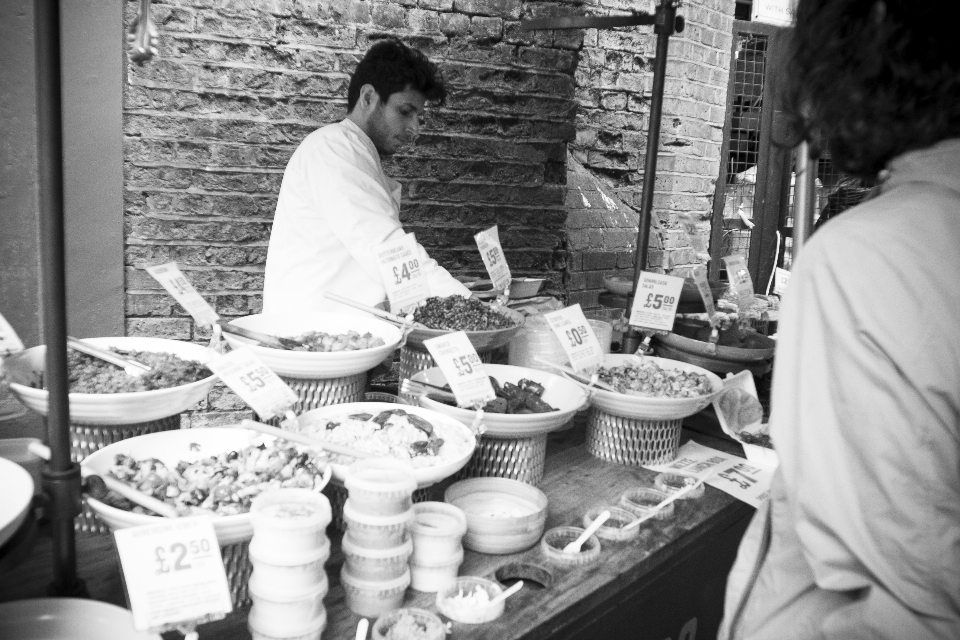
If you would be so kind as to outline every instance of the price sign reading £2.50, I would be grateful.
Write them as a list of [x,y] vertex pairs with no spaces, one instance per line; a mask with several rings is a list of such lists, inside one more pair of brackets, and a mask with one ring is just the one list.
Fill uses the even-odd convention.
[[603,350],[592,328],[586,319],[579,304],[556,311],[544,314],[544,318],[547,320],[560,342],[573,368],[578,371],[590,369],[601,364],[604,358]]
[[629,323],[635,326],[668,331],[672,329],[684,280],[678,277],[642,271],[636,290]]
[[211,517],[200,517],[165,519],[159,524],[119,529],[114,534],[132,610],[134,627],[139,630],[165,630],[184,623],[220,619],[232,611],[230,591]]
[[458,404],[463,407],[472,407],[478,404],[482,405],[496,397],[495,392],[478,354],[463,331],[458,331],[426,340],[424,344],[440,368],[457,399]]
[[420,264],[421,257],[414,234],[408,233],[399,238],[385,242],[375,249],[379,266],[392,312],[396,313],[429,297],[429,285]]
[[240,348],[214,358],[206,365],[265,421],[283,414],[299,400],[297,394],[256,356],[253,352],[246,348]]
[[476,234],[475,238],[483,261],[490,276],[494,289],[500,291],[506,289],[511,282],[512,277],[499,240],[498,227],[495,225],[489,229]]

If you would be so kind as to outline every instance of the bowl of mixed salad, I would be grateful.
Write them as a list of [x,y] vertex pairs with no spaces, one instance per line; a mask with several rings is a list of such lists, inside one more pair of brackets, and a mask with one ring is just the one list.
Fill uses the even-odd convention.
[[412,319],[423,326],[414,328],[407,337],[407,344],[422,350],[426,350],[422,343],[426,340],[455,331],[464,331],[474,347],[480,354],[506,345],[524,324],[524,316],[515,310],[505,307],[496,308],[476,299],[455,295],[447,297],[432,297],[420,303],[413,312]]

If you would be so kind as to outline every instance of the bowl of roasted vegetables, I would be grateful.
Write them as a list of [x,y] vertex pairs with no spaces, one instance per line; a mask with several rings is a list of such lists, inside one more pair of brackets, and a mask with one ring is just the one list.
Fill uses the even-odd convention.
[[[515,438],[535,436],[561,428],[571,420],[576,412],[587,403],[587,394],[579,385],[558,375],[533,369],[507,365],[484,364],[484,368],[490,377],[497,398],[485,404],[482,422],[486,429],[484,436],[498,438]],[[444,400],[427,392],[420,399],[422,406],[453,417],[466,425],[473,425],[477,412],[471,409],[457,407],[452,401]],[[432,368],[413,375],[412,381],[444,387],[448,384],[440,368]]]
[[358,374],[372,369],[389,357],[399,344],[402,334],[396,326],[375,318],[342,313],[314,313],[305,315],[256,314],[232,320],[229,324],[277,337],[285,338],[300,344],[292,349],[283,349],[268,347],[249,339],[224,332],[223,336],[231,346],[250,348],[270,368],[280,376],[305,379],[326,379]]
[[524,322],[524,316],[517,311],[504,307],[498,308],[475,299],[455,295],[443,298],[432,297],[421,303],[413,312],[413,320],[424,327],[415,327],[407,337],[407,344],[425,350],[423,344],[425,340],[455,331],[464,331],[475,349],[482,353],[506,345],[509,341],[520,329]]
[[705,321],[689,319],[675,321],[672,332],[655,336],[655,341],[686,353],[735,362],[755,362],[769,359],[774,355],[776,343],[773,339],[761,334],[750,328],[741,326],[735,321],[725,323],[718,331],[718,341],[713,345],[709,341],[713,328]]

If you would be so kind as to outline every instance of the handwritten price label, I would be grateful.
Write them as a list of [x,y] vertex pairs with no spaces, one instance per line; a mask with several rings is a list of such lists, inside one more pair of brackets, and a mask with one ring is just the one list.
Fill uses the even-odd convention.
[[169,263],[145,268],[164,288],[171,296],[175,298],[194,319],[199,325],[212,325],[220,317],[210,305],[197,291],[179,269],[176,263]]
[[698,265],[693,271],[692,276],[704,303],[707,314],[711,319],[716,313],[715,302],[713,296],[707,277],[707,272],[706,267],[702,265]]
[[152,630],[193,621],[221,619],[232,611],[230,591],[211,517],[169,519],[160,524],[120,529],[114,533],[133,615],[134,627],[139,630]]
[[743,255],[731,255],[723,258],[726,265],[728,277],[732,287],[737,294],[739,307],[740,311],[744,311],[749,308],[753,300],[754,294],[754,287],[751,276],[747,267],[746,260]]
[[420,254],[414,234],[410,233],[396,239],[385,242],[376,248],[379,268],[383,277],[384,286],[393,312],[396,313],[429,297],[429,285],[420,264]]
[[24,346],[22,342],[13,328],[0,313],[0,358],[23,350]]
[[592,369],[600,365],[604,358],[603,350],[591,327],[585,317],[579,304],[556,311],[544,314],[544,317],[550,325],[561,344],[573,368],[578,371]]
[[668,331],[672,329],[683,284],[683,278],[643,271],[640,276],[633,303],[629,324],[636,326]]
[[240,348],[214,358],[206,365],[263,419],[268,420],[278,415],[282,415],[294,405],[299,399],[296,393],[270,369],[248,348]]
[[444,374],[460,406],[467,407],[484,404],[496,397],[493,387],[478,355],[464,332],[460,331],[425,340],[424,344]]
[[505,290],[511,282],[512,277],[499,240],[498,227],[495,225],[489,229],[476,234],[475,238],[483,261],[492,281],[494,290]]
[[790,271],[777,267],[775,270],[773,293],[782,297],[785,293],[787,288],[791,273]]

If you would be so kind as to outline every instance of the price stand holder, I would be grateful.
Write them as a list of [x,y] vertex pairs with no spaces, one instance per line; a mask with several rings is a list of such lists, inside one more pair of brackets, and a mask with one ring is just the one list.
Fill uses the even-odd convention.
[[420,263],[420,254],[414,233],[408,233],[399,238],[382,243],[375,250],[379,267],[390,304],[392,313],[400,313],[405,309],[429,297],[430,292],[428,283]]
[[593,370],[603,362],[604,354],[601,346],[592,328],[585,317],[579,303],[560,310],[543,314],[560,342],[572,366],[576,371]]
[[212,325],[219,319],[219,315],[199,293],[182,273],[175,262],[146,267],[147,272],[157,280],[171,296],[179,302],[198,324],[205,326]]
[[0,358],[22,351],[25,347],[13,327],[8,323],[4,317],[0,313]]
[[684,280],[683,278],[662,274],[642,271],[637,285],[629,323],[631,325],[657,330],[668,331],[672,329]]
[[475,239],[485,266],[492,281],[494,290],[502,291],[509,287],[512,277],[499,240],[498,227],[494,226],[475,235]]
[[754,296],[754,287],[751,276],[747,267],[745,256],[735,254],[723,258],[726,265],[727,272],[730,283],[737,295],[740,312],[744,311],[750,307]]
[[239,348],[213,358],[206,365],[264,420],[283,415],[299,400],[297,394],[250,350],[246,348]]
[[703,301],[708,317],[712,320],[716,313],[715,301],[707,278],[707,271],[704,265],[699,265],[693,269],[692,276]]
[[773,293],[781,297],[785,294],[790,277],[791,272],[778,266],[775,270]]
[[481,406],[497,397],[479,356],[464,331],[459,331],[424,340],[424,345],[437,363],[456,397],[458,404],[462,407]]
[[212,520],[209,516],[167,519],[161,523],[121,529],[114,532],[118,552],[136,629],[159,633],[222,618],[232,611],[230,590]]

